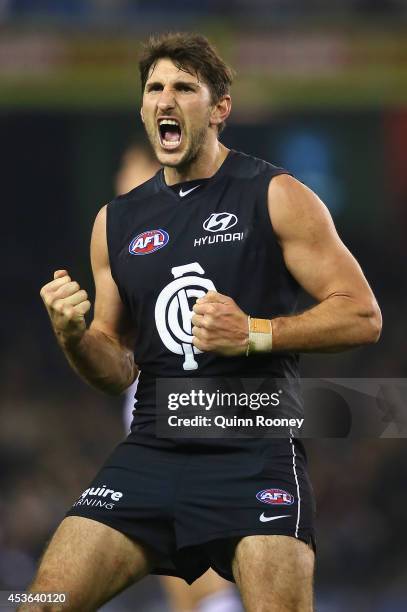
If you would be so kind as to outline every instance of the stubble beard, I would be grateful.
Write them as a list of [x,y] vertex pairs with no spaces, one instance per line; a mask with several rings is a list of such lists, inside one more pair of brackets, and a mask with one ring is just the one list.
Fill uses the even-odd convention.
[[206,125],[192,132],[190,143],[184,153],[178,161],[174,162],[169,161],[163,162],[159,156],[162,151],[159,138],[156,133],[155,128],[150,134],[150,131],[146,129],[147,135],[153,149],[157,161],[163,166],[180,169],[178,170],[182,171],[186,169],[196,160],[199,155],[199,153],[205,142],[207,134],[208,125]]

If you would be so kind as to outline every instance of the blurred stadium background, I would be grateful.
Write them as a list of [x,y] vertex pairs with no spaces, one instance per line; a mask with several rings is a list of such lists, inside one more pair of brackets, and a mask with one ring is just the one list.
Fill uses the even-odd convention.
[[[2,267],[0,462],[0,589],[25,588],[46,540],[114,445],[122,438],[121,399],[111,399],[88,388],[71,372],[56,345],[38,291],[57,267],[66,268],[92,294],[88,249],[92,222],[99,207],[113,196],[113,184],[123,150],[131,142],[141,140],[137,55],[140,41],[153,31],[196,30],[209,36],[237,72],[232,118],[222,138],[225,144],[287,167],[319,194],[329,206],[341,236],[359,260],[378,297],[385,318],[381,344],[339,355],[303,357],[302,375],[314,377],[404,377],[406,369],[405,315],[407,304],[406,258],[407,202],[407,0],[190,0],[0,0],[1,255]],[[364,439],[308,440],[310,469],[318,504],[318,560],[316,587],[318,612],[399,612],[407,610],[407,464],[406,439]],[[130,610],[167,611],[166,603],[157,581],[151,577],[103,609],[115,612]]]

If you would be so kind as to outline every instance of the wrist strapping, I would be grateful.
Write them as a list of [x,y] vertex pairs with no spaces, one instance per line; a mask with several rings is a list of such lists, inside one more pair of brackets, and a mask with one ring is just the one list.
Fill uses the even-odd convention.
[[262,352],[270,352],[272,349],[272,325],[271,320],[267,319],[251,318],[253,317],[248,316],[249,339],[247,347],[246,356],[253,353]]

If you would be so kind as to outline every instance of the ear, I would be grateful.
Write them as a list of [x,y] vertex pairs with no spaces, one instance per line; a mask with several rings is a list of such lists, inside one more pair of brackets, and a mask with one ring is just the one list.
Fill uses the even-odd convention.
[[210,119],[210,125],[218,125],[227,119],[230,114],[232,104],[230,95],[225,95],[216,102],[213,107],[211,112]]
[[145,123],[143,109],[141,106],[140,113],[141,119],[143,123]]

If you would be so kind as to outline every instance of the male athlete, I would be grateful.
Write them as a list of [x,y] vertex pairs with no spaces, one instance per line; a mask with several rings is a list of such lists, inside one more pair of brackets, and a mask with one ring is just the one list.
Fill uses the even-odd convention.
[[[217,138],[231,110],[231,72],[205,38],[196,35],[170,34],[148,42],[140,63],[143,96],[141,117],[162,170],[146,183],[102,208],[96,218],[91,243],[91,258],[96,287],[94,319],[88,329],[84,318],[91,305],[85,291],[62,269],[40,290],[59,342],[73,368],[91,384],[110,393],[122,393],[141,370],[136,414],[130,436],[120,444],[62,521],[45,553],[30,591],[67,592],[68,603],[64,610],[93,610],[148,573],[176,575],[191,583],[210,567],[238,585],[247,612],[310,612],[313,608],[314,531],[313,502],[303,446],[296,438],[207,440],[160,439],[155,434],[155,388],[159,377],[233,377],[285,379],[288,385],[298,377],[297,352],[333,352],[377,341],[381,330],[380,310],[360,267],[338,237],[328,211],[315,194],[283,170],[258,159],[225,148]],[[303,313],[294,313],[298,285],[316,299],[316,305]],[[35,610],[60,609],[38,605]]]

